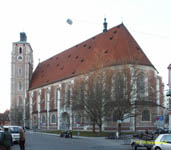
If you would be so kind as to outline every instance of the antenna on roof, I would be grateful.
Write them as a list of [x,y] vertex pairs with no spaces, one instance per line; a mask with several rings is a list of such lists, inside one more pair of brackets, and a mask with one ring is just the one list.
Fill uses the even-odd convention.
[[106,18],[104,18],[104,23],[103,24],[104,28],[103,31],[104,33],[107,32],[107,25]]
[[121,22],[123,25],[123,17],[121,17]]
[[38,60],[38,64],[40,64],[40,57]]

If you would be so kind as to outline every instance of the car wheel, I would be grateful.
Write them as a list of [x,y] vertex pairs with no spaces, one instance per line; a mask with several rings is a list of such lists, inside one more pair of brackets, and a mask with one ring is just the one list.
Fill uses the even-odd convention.
[[132,144],[132,150],[137,150],[137,148],[136,144]]
[[156,150],[162,150],[158,147],[156,148],[154,149]]

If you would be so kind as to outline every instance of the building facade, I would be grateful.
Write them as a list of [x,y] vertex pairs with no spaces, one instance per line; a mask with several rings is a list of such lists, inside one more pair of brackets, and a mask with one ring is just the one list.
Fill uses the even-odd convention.
[[167,95],[168,99],[167,97],[168,103],[168,108],[169,122],[169,131],[171,131],[171,63],[168,67],[168,86],[169,88],[166,95]]
[[168,84],[169,90],[167,94],[167,96],[171,96],[171,63],[168,67]]
[[11,110],[10,116],[11,124],[14,125],[23,125],[24,122],[23,121],[24,104],[24,100],[25,98],[26,92],[29,88],[29,85],[32,73],[33,67],[33,52],[31,46],[27,41],[27,37],[25,33],[21,31],[20,36],[20,41],[16,42],[14,42],[12,46],[11,65],[11,106],[10,110]]
[[[143,107],[131,110],[137,113],[136,117],[129,117],[123,120],[122,121],[122,130],[127,130],[136,131],[134,130],[154,129],[162,125],[158,122],[156,118],[163,115],[163,85],[161,77],[158,76],[158,72],[147,57],[123,24],[121,24],[108,30],[106,22],[105,23],[103,32],[54,56],[42,62],[38,65],[33,73],[29,83],[29,79],[25,82],[30,84],[27,93],[25,93],[25,126],[29,127],[29,128],[61,130],[92,130],[92,123],[84,116],[84,112],[81,114],[72,110],[72,102],[74,102],[74,98],[72,97],[73,91],[73,85],[81,78],[88,78],[89,74],[96,72],[100,65],[101,70],[106,69],[110,69],[116,71],[120,70],[126,66],[132,74],[136,66],[141,74],[139,80],[133,85],[136,90],[140,87],[146,87],[145,94],[148,98],[148,102],[156,103],[155,107],[150,107],[150,105],[146,105]],[[116,130],[118,121],[112,114],[109,118],[103,121],[102,130]],[[136,94],[135,98],[130,98],[130,101],[138,100],[138,94]],[[28,57],[32,59],[32,52],[31,50]],[[16,49],[20,49],[20,45],[17,45]],[[68,100],[70,105],[65,105]],[[31,60],[30,64],[33,64],[33,60]],[[150,93],[154,94],[150,97]],[[97,125],[95,129],[99,129]],[[29,66],[27,71],[29,72]]]

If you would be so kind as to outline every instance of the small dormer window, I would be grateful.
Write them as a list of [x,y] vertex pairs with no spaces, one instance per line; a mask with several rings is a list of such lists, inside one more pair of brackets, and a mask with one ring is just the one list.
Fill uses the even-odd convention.
[[20,46],[19,50],[19,54],[22,54],[22,48]]

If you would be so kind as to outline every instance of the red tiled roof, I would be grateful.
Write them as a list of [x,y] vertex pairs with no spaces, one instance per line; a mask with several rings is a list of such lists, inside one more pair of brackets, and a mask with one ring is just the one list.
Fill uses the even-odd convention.
[[54,56],[46,60],[38,65],[32,76],[32,79],[30,85],[30,89],[38,88],[39,87],[58,81],[73,77],[74,76],[91,71],[91,70],[95,69],[98,65],[103,63],[103,66],[116,65],[126,63],[131,64],[136,62],[137,64],[150,66],[154,68],[152,64],[146,56],[140,47],[131,35],[123,24],[117,26],[108,30],[107,32],[99,34],[73,47],[66,50],[61,53]]

